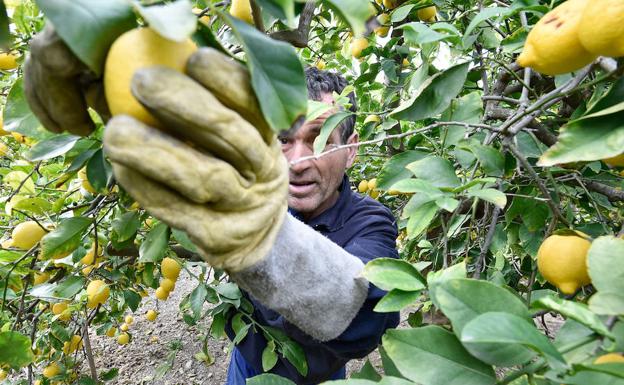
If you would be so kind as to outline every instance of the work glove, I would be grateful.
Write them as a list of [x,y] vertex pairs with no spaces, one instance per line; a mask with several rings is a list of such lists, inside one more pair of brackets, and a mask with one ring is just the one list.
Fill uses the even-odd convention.
[[242,270],[254,264],[268,253],[287,211],[288,166],[281,152],[281,145],[265,123],[259,123],[257,128],[251,122],[264,122],[249,84],[248,74],[241,65],[210,49],[202,49],[189,60],[187,71],[193,78],[166,67],[154,67],[137,71],[133,77],[132,91],[136,98],[152,113],[165,129],[159,130],[128,116],[116,116],[108,122],[104,136],[104,149],[111,161],[116,179],[137,202],[149,212],[169,225],[185,231],[211,265],[231,272]]
[[262,117],[246,68],[211,48],[202,48],[190,57],[185,74],[163,67],[154,67],[136,71],[132,81],[132,93],[162,125],[161,131],[128,116],[116,116],[108,122],[104,135],[104,149],[112,164],[115,178],[141,206],[168,225],[185,231],[209,264],[226,270],[232,279],[262,303],[317,340],[324,341],[335,338],[346,329],[366,299],[369,284],[361,275],[363,262],[309,227],[287,214],[288,166],[279,142]]
[[91,133],[95,127],[87,109],[89,106],[95,109],[104,120],[108,119],[109,114],[104,95],[102,83],[73,53],[55,32],[53,26],[48,24],[41,33],[37,34],[32,40],[30,54],[24,65],[24,87],[25,95],[32,111],[44,127],[50,131],[57,133],[68,131],[73,134],[85,136]]

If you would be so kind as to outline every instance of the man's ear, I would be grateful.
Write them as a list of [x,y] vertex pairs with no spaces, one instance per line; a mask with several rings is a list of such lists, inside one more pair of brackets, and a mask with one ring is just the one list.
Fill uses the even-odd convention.
[[[353,164],[357,154],[359,146],[354,146],[348,148],[347,168],[350,168]],[[351,144],[356,143],[360,140],[359,139],[358,133],[354,131],[352,135],[348,139],[346,144]]]

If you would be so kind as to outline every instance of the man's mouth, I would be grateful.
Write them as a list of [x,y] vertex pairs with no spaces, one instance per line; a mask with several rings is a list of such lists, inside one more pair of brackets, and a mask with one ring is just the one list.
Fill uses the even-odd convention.
[[307,194],[313,190],[316,183],[311,181],[296,181],[293,180],[289,181],[289,193],[293,195],[303,195]]

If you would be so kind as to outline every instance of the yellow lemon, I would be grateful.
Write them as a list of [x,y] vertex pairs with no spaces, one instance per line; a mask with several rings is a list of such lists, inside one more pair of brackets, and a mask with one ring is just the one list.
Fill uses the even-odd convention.
[[156,289],[155,294],[156,298],[163,301],[167,299],[169,295],[169,292],[165,290],[161,287],[160,287]]
[[517,60],[518,64],[524,67],[530,67],[539,72],[548,75],[554,75],[566,73],[579,69],[592,62],[598,56],[587,51],[582,45],[578,37],[580,21],[583,10],[590,0],[568,0],[563,3],[542,17],[528,35],[524,48]]
[[232,0],[230,10],[230,14],[235,17],[245,21],[250,24],[253,24],[253,18],[251,6],[249,0]]
[[58,319],[64,322],[68,322],[71,318],[71,310],[69,309],[65,310],[60,314],[60,315]]
[[165,66],[183,72],[187,59],[198,47],[189,39],[183,42],[176,42],[164,38],[150,28],[136,28],[121,35],[112,45],[108,53],[105,65],[104,80],[105,93],[111,115],[128,114],[149,125],[158,126],[158,122],[134,97],[131,92],[131,79],[135,72],[139,69],[156,65]]
[[370,197],[374,199],[377,199],[379,197],[380,193],[378,190],[371,190],[369,193]]
[[134,319],[132,315],[127,315],[124,319],[125,323],[129,325],[131,325],[133,323]]
[[352,56],[356,58],[360,58],[362,55],[362,51],[368,47],[368,41],[366,38],[360,37],[361,38],[356,38],[352,40],[350,49],[351,51]]
[[25,250],[29,249],[38,243],[41,239],[47,232],[47,231],[34,221],[27,221],[19,224],[13,229],[12,234],[12,240],[13,238],[12,246],[21,249]]
[[389,31],[389,27],[387,26],[381,26],[374,28],[374,31],[377,36],[381,37],[385,37],[387,36]]
[[11,136],[18,142],[21,143],[25,143],[26,141],[26,137],[23,135],[17,132],[10,132]]
[[129,325],[125,322],[121,324],[119,328],[122,332],[125,332],[129,330]]
[[368,192],[368,181],[366,180],[362,180],[358,185],[358,191],[361,193],[366,193],[367,190]]
[[375,122],[377,123],[381,121],[381,118],[377,115],[372,114],[374,115],[369,115],[365,118],[364,123],[365,124],[369,123],[370,122]]
[[326,62],[324,60],[320,59],[316,62],[316,64],[315,65],[317,69],[322,70],[324,70],[326,66]]
[[128,334],[126,333],[121,333],[117,338],[117,340],[118,344],[123,345],[127,344],[129,342],[130,338]]
[[[591,242],[580,236],[570,235],[551,235],[543,241],[538,251],[537,258],[538,268],[543,277],[549,282],[557,287],[565,294],[573,294],[576,290],[592,282],[588,274],[586,261]],[[576,232],[580,235],[584,235],[582,232]]]
[[63,353],[67,355],[71,354],[77,350],[81,349],[83,345],[82,338],[80,335],[73,335],[70,341],[68,341],[64,342],[63,349],[62,348]]
[[54,362],[44,368],[42,372],[42,375],[47,378],[51,378],[55,376],[60,373],[60,369],[57,363],[55,362]]
[[[210,21],[210,17],[207,15],[205,14],[199,18],[199,21],[207,25]],[[201,14],[203,10],[199,8],[195,7],[192,10],[192,12],[196,15],[197,15]]]
[[624,167],[624,153],[613,157],[603,159],[604,162],[609,165],[615,167]]
[[5,70],[3,71],[12,70],[18,67],[17,61],[16,60],[16,56],[10,53],[0,53],[0,70]]
[[106,331],[106,335],[111,338],[114,337],[117,332],[117,328],[115,327],[111,327]]
[[35,273],[34,275],[33,284],[36,285],[38,285],[47,282],[50,277],[50,273],[48,272],[44,272],[40,273]]
[[4,369],[0,369],[0,381],[1,381],[7,378],[8,374]]
[[161,272],[164,277],[175,281],[178,278],[181,268],[180,264],[176,260],[172,258],[167,257],[162,260],[161,265]]
[[86,171],[86,168],[83,167],[78,173],[79,178],[82,180],[81,185],[87,191],[92,194],[97,194],[97,193],[96,189],[92,186],[88,179]]
[[422,8],[417,11],[417,16],[419,20],[424,21],[430,21],[432,18],[434,22],[435,21],[435,17],[437,12],[437,10],[435,6],[430,6],[428,7]]
[[377,183],[376,178],[374,178],[368,181],[368,188],[369,190],[373,190],[377,188]]
[[161,280],[160,285],[161,288],[166,291],[169,292],[173,291],[175,287],[175,280],[168,278],[164,278],[166,279]]
[[148,310],[148,311],[146,314],[146,318],[148,321],[152,321],[152,322],[156,320],[158,313],[154,310]]
[[382,25],[386,25],[390,23],[391,19],[390,15],[387,13],[382,13],[377,16],[377,21]]
[[395,8],[399,5],[399,1],[397,0],[383,0],[383,3],[384,7],[390,10]]
[[0,157],[4,156],[9,152],[9,148],[5,143],[1,142],[0,143]]
[[11,133],[9,132],[4,130],[3,121],[3,114],[1,110],[0,113],[0,136],[8,135]]
[[[81,258],[80,262],[86,265],[93,265],[96,259],[95,256],[95,242],[94,242],[83,258]],[[101,244],[98,243],[98,257],[102,255],[102,249]]]
[[594,364],[598,364],[611,363],[615,362],[618,363],[624,363],[624,356],[620,353],[610,353],[599,356],[594,362]]
[[68,307],[68,304],[65,302],[60,302],[54,304],[51,309],[53,314],[58,315],[59,315],[65,311]]
[[406,59],[408,58],[404,58],[402,61],[402,65],[403,67],[407,67],[410,66],[410,62]]
[[590,52],[597,55],[616,57],[624,56],[624,2],[621,0],[592,0],[587,5],[582,14],[578,34],[579,39],[584,48]]
[[87,304],[87,308],[94,308],[101,304],[105,303],[108,298],[110,294],[110,290],[108,286],[104,281],[100,280],[94,280],[89,283],[86,290],[88,299]]

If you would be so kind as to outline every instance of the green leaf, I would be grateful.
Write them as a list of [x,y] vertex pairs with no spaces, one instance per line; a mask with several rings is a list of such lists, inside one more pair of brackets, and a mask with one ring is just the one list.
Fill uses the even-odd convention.
[[241,342],[247,335],[249,330],[252,325],[253,324],[246,324],[239,330],[232,341],[232,343],[236,345],[237,344]]
[[314,154],[320,154],[325,149],[327,141],[329,137],[336,127],[345,119],[353,114],[352,112],[339,112],[328,117],[323,124],[320,131],[319,135],[315,138],[313,146],[314,148]]
[[431,290],[437,285],[439,285],[446,281],[450,279],[465,278],[467,277],[466,266],[465,262],[461,262],[442,270],[434,271],[430,272],[427,276],[427,281],[429,289]]
[[139,2],[134,2],[133,4],[138,13],[143,17],[150,27],[163,37],[169,40],[180,42],[184,41],[192,35],[196,28],[197,24],[197,18],[192,11],[193,6],[189,0],[178,0],[174,2],[148,6],[142,6]]
[[413,239],[421,234],[429,225],[436,215],[438,208],[435,202],[429,202],[417,208],[411,215],[408,220],[407,227],[407,233],[409,239]]
[[2,183],[10,187],[15,190],[21,185],[20,191],[25,193],[35,194],[35,186],[33,181],[31,177],[26,173],[22,171],[11,171],[3,177]]
[[411,22],[413,23],[403,24],[399,28],[404,30],[405,41],[414,45],[419,45],[441,41],[454,36],[448,35],[437,32],[420,22]]
[[190,305],[194,315],[195,319],[199,319],[205,300],[208,294],[206,287],[202,282],[190,293]]
[[565,376],[562,378],[556,377],[550,373],[546,376],[550,378],[554,381],[562,382],[568,385],[587,385],[591,384],[602,385],[624,385],[624,378],[614,373],[609,373],[606,369],[607,366],[620,366],[620,373],[624,373],[624,365],[620,364],[601,364],[603,365],[581,366],[576,366],[577,371],[572,375]]
[[0,332],[0,365],[7,365],[17,370],[28,365],[33,362],[35,358],[31,348],[31,341],[29,337],[18,332],[11,331]]
[[551,166],[557,164],[581,161],[590,161],[602,159],[619,155],[624,147],[624,111],[609,115],[570,122],[561,129],[557,143],[548,149],[540,158],[537,164],[541,166]]
[[132,211],[124,213],[120,216],[115,217],[111,222],[112,230],[116,233],[118,242],[123,242],[134,237],[141,224],[140,222],[139,215],[137,212]]
[[621,111],[624,109],[624,91],[624,78],[619,78],[607,92],[594,104],[586,111],[584,115],[576,120],[580,120],[595,117],[607,115]]
[[[6,103],[3,112],[3,129],[10,132],[17,132],[30,137],[40,137],[37,133],[40,126],[39,122],[30,109],[25,97],[23,87],[23,78],[18,78],[13,84],[6,99]],[[49,133],[48,137],[52,135]]]
[[421,85],[412,99],[403,105],[394,110],[390,115],[394,119],[400,120],[417,121],[426,118],[432,117],[442,112],[449,106],[452,99],[456,97],[461,90],[465,82],[468,73],[469,63],[463,63],[452,67],[429,78]]
[[421,294],[419,291],[405,291],[397,289],[393,289],[381,298],[373,310],[377,312],[397,312],[410,305],[417,301]]
[[102,149],[100,147],[89,160],[87,164],[87,178],[95,190],[99,192],[101,191],[105,191],[109,180],[112,178],[113,174],[111,165],[105,157]]
[[325,382],[322,384],[333,385],[414,385],[414,383],[410,381],[400,378],[396,377],[384,376],[378,380],[358,379],[352,375],[349,379],[343,380],[336,380],[329,382]]
[[589,306],[592,311],[598,314],[613,315],[619,315],[624,314],[624,280],[621,279],[624,275],[624,239],[613,237],[615,236],[602,236],[594,240],[588,252],[588,272],[594,286],[597,291],[589,300]]
[[62,281],[54,287],[54,295],[58,298],[71,299],[79,292],[84,288],[85,284],[85,278],[78,276],[71,276]]
[[216,288],[217,293],[221,296],[230,299],[239,299],[243,296],[239,288],[235,283],[231,282],[226,282],[219,284]]
[[173,228],[172,231],[172,235],[175,240],[183,247],[187,250],[197,253],[198,251],[197,247],[194,245],[188,236],[188,234],[182,230],[177,229]]
[[476,156],[485,172],[485,175],[502,176],[504,172],[505,162],[504,158],[500,151],[492,147],[474,143],[466,146],[461,146],[461,148],[469,150]]
[[352,372],[349,378],[351,379],[355,379],[370,380],[374,382],[379,382],[382,378],[370,362],[370,359],[367,359],[365,363],[361,369],[357,372]]
[[523,318],[528,322],[531,318],[526,306],[519,298],[506,289],[487,281],[462,278],[457,279],[449,279],[441,282],[429,290],[434,303],[451,321],[455,334],[460,336],[466,324],[481,314],[497,311],[510,313]]
[[443,158],[435,156],[429,156],[406,166],[417,178],[430,182],[434,187],[455,187],[459,186],[461,182],[455,173],[455,170],[450,162]]
[[140,304],[142,298],[141,297],[138,293],[132,290],[124,290],[123,293],[124,299],[125,301],[133,312],[136,312]]
[[312,100],[308,100],[308,108],[305,120],[306,122],[314,120],[324,113],[336,107],[328,103]]
[[81,137],[68,134],[60,134],[39,142],[23,155],[26,159],[32,162],[50,159],[66,153],[67,152],[72,149],[75,144]]
[[377,188],[384,190],[388,190],[393,185],[399,181],[408,178],[412,175],[410,171],[406,169],[407,165],[428,156],[424,152],[409,150],[393,156],[384,165],[377,178]]
[[213,314],[213,319],[211,324],[210,327],[210,335],[215,338],[220,338],[226,335],[224,330],[225,326],[225,318],[224,314],[220,312],[214,315]]
[[491,8],[486,8],[479,12],[471,21],[464,33],[464,46],[468,46],[468,39],[472,31],[481,23],[486,20],[496,16],[504,17],[511,14],[514,10],[512,8],[500,7],[489,7]]
[[375,14],[375,8],[371,5],[369,1],[363,0],[324,0],[324,3],[337,12],[340,17],[346,21],[351,27],[354,36],[359,36],[363,34],[365,30],[365,24],[367,20]]
[[552,367],[562,369],[565,365],[565,360],[545,335],[539,332],[532,322],[513,314],[500,312],[489,312],[477,316],[465,325],[461,334],[461,342],[471,354],[485,362],[499,366],[510,366],[523,364],[529,361],[538,353],[544,356]]
[[588,306],[582,303],[567,300],[551,294],[550,296],[542,297],[531,304],[539,308],[551,310],[561,314],[567,319],[572,319],[601,335],[614,339],[615,337],[598,316],[589,310]]
[[288,26],[292,28],[296,28],[297,27],[294,20],[295,14],[295,1],[291,0],[258,0],[258,4],[259,4],[263,11],[267,11],[272,15],[280,19],[285,21]]
[[105,59],[111,45],[120,35],[129,30],[136,27],[136,19],[130,2],[125,0],[36,0],[37,4],[42,10],[55,27],[57,33],[75,54],[98,76],[103,72]]
[[140,246],[139,251],[139,262],[151,262],[155,263],[163,259],[168,248],[168,243],[170,235],[170,229],[165,223],[157,223],[154,227],[147,235],[145,239]]
[[11,37],[9,29],[10,20],[8,19],[6,8],[2,0],[0,3],[0,49],[5,50],[9,50],[11,43]]
[[470,355],[453,334],[437,326],[426,326],[421,328],[411,329],[388,329],[382,339],[384,348],[387,354],[403,376],[417,383],[432,385],[490,385],[496,382],[495,374],[491,367],[486,365]]
[[398,289],[406,291],[417,291],[425,288],[426,280],[414,266],[405,261],[393,258],[376,258],[366,264],[362,273],[368,280],[381,289],[386,291],[394,289]]
[[391,15],[391,22],[393,23],[397,23],[403,21],[408,16],[411,11],[415,6],[415,4],[407,4],[401,6],[393,11]]
[[41,215],[48,212],[52,210],[52,204],[48,200],[41,198],[36,197],[30,198],[23,199],[14,204],[13,208],[18,210],[23,211],[37,215]]
[[292,124],[300,118],[305,116],[307,109],[307,88],[303,68],[294,49],[290,44],[272,39],[246,23],[223,13],[226,23],[232,27],[233,32],[242,44],[246,55],[247,63],[251,76],[251,82],[266,121],[275,132],[290,128]]
[[57,228],[44,236],[41,241],[41,254],[44,259],[55,259],[62,258],[68,255],[73,251],[81,244],[81,240],[83,236],[93,222],[92,219],[83,217],[64,218],[60,223]]
[[471,197],[475,197],[492,203],[502,209],[504,209],[507,203],[506,195],[502,192],[495,189],[487,188],[480,190],[471,190],[467,191],[467,195]]
[[308,366],[304,350],[302,349],[300,345],[293,341],[283,341],[282,343],[281,352],[286,359],[293,365],[302,376],[306,376],[308,372]]
[[246,385],[295,385],[295,383],[285,378],[278,375],[272,374],[261,374],[250,378],[247,380]]
[[275,343],[271,339],[267,344],[263,351],[262,356],[262,365],[263,371],[267,372],[273,368],[277,362],[278,357],[275,351]]

